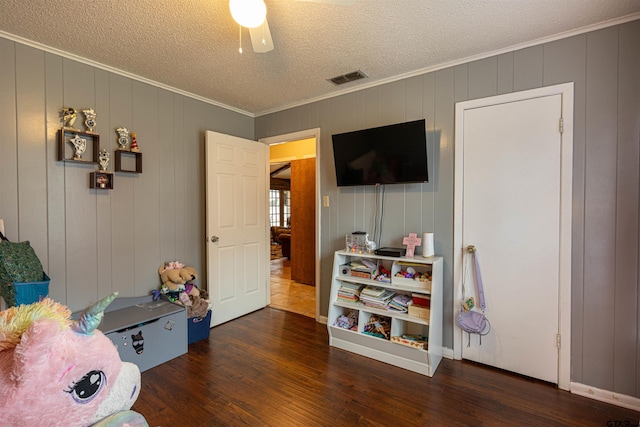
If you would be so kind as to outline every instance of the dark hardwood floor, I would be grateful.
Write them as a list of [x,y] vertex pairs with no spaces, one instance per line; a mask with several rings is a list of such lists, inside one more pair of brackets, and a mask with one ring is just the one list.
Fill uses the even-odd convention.
[[308,317],[271,308],[266,308],[212,329],[209,338],[190,345],[188,353],[142,374],[142,391],[133,409],[143,414],[151,426],[354,426],[631,426],[638,426],[640,413],[571,394],[544,383],[467,362],[443,360],[433,378],[421,375],[328,346],[327,327]]

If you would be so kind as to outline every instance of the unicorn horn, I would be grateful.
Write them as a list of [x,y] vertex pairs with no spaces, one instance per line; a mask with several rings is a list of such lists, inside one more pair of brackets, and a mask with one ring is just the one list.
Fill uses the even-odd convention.
[[115,292],[110,295],[98,301],[84,310],[80,316],[80,318],[73,323],[71,329],[81,334],[89,335],[93,334],[93,332],[99,325],[103,317],[105,308],[118,296],[118,292]]

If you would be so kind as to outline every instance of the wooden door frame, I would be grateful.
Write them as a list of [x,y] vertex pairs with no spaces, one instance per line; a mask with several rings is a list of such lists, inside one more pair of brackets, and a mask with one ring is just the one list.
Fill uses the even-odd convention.
[[574,84],[573,82],[457,103],[455,109],[455,139],[454,154],[455,162],[454,183],[453,284],[453,358],[462,359],[463,333],[455,324],[455,317],[459,309],[462,298],[461,288],[463,252],[462,232],[463,184],[464,112],[468,110],[500,104],[560,94],[562,98],[562,108],[563,129],[562,136],[560,185],[561,199],[560,203],[559,304],[559,331],[561,339],[558,362],[558,387],[565,390],[570,390],[571,332],[571,267],[572,185],[573,147],[573,120]]
[[[314,204],[315,208],[315,260],[315,289],[316,321],[321,321],[320,314],[320,266],[319,262],[320,258],[320,217],[321,213],[320,204],[321,198],[319,197],[320,191],[320,179],[319,175],[320,155],[320,128],[313,128],[311,129],[280,135],[258,139],[258,141],[270,146],[276,144],[289,142],[311,138],[315,138],[316,149],[315,158],[316,167],[315,176],[315,185],[316,199]],[[269,167],[266,171],[267,175],[265,193],[269,194]],[[268,304],[270,304],[270,283],[269,281],[267,292]],[[269,199],[267,196],[267,216],[270,212],[268,207]],[[269,226],[264,232],[269,233]],[[267,221],[268,226],[271,221]]]

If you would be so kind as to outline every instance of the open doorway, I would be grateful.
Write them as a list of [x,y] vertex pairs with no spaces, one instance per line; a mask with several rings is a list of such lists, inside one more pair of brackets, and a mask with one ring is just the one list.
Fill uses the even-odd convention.
[[317,319],[318,311],[318,264],[318,229],[319,219],[317,165],[317,146],[319,139],[319,129],[308,130],[259,140],[269,146],[270,158],[269,187],[269,234],[271,241],[269,304],[271,307],[293,312]]

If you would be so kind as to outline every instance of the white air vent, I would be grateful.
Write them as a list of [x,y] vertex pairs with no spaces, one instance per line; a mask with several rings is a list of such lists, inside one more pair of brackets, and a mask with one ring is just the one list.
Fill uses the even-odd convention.
[[342,75],[327,79],[337,85],[339,85],[367,77],[364,73],[359,70],[352,72]]

